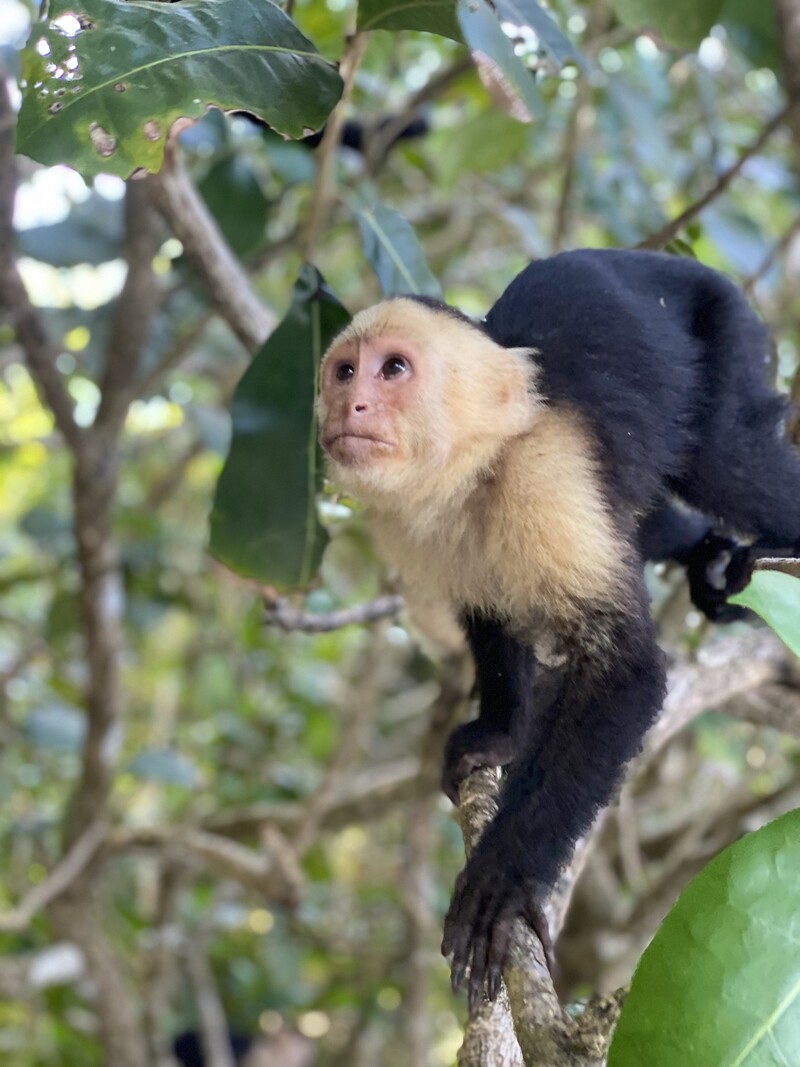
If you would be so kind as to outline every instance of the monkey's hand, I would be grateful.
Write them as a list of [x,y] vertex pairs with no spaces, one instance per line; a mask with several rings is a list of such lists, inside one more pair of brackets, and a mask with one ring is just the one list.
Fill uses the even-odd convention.
[[516,868],[513,856],[504,864],[502,854],[494,854],[488,863],[477,849],[456,881],[453,898],[445,919],[442,952],[446,957],[452,953],[451,980],[454,992],[460,988],[469,967],[468,1001],[471,1015],[478,1008],[485,990],[490,1001],[497,997],[508,952],[514,920],[521,918],[527,922],[541,941],[551,975],[555,972],[553,947],[543,906],[549,892],[548,888]]
[[442,790],[455,805],[459,805],[459,787],[462,781],[478,768],[507,766],[512,760],[513,754],[511,739],[508,733],[487,727],[481,718],[457,727],[451,732],[446,744],[443,759]]
[[727,603],[727,598],[743,590],[750,580],[755,560],[752,548],[737,541],[711,532],[692,549],[687,565],[687,573],[692,601],[712,622],[731,622],[747,617],[747,609]]

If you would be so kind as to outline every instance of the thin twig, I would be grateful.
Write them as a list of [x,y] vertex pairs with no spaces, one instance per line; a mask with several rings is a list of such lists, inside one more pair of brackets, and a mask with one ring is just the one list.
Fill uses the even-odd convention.
[[684,226],[698,215],[712,202],[724,192],[738,175],[749,160],[759,153],[768,140],[783,124],[792,109],[792,104],[786,104],[764,127],[754,142],[741,152],[735,164],[721,174],[714,185],[701,197],[660,230],[640,242],[635,247],[639,249],[657,249],[662,247],[674,238]]
[[385,595],[377,598],[371,602],[354,607],[323,614],[305,613],[292,608],[288,601],[279,599],[268,606],[265,616],[266,623],[284,631],[298,631],[308,633],[327,633],[350,625],[369,623],[397,614],[403,606],[403,597],[396,595]]
[[86,829],[54,867],[44,881],[32,888],[13,912],[0,915],[0,932],[24,931],[37,915],[75,882],[85,870],[105,840],[108,832],[108,824],[104,818],[90,825]]
[[344,82],[341,98],[329,116],[323,137],[316,153],[317,173],[312,195],[311,208],[302,241],[303,255],[306,260],[311,260],[318,240],[325,227],[335,199],[335,171],[337,152],[345,116],[345,111],[353,91],[357,69],[367,44],[368,34],[358,33],[349,38],[340,66],[340,74]]
[[373,132],[366,146],[366,173],[374,177],[388,157],[388,150],[407,127],[414,121],[425,106],[441,96],[456,81],[463,75],[473,69],[474,63],[471,55],[466,55],[430,78],[420,89],[410,95],[394,116]]
[[793,240],[800,232],[800,217],[797,217],[786,231],[765,256],[757,268],[742,284],[742,290],[747,294],[751,293],[759,281],[767,274],[782,255],[786,252]]
[[208,1067],[236,1067],[236,1061],[231,1045],[227,1020],[221,998],[206,953],[204,936],[187,938],[183,947],[187,965],[193,988],[204,1064]]

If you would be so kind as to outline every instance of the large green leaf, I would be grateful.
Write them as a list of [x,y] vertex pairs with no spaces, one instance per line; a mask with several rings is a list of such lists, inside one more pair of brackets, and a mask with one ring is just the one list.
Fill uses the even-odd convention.
[[234,571],[284,590],[309,582],[317,567],[327,538],[316,517],[316,495],[321,483],[321,459],[315,431],[314,410],[319,359],[336,333],[345,326],[350,317],[313,267],[304,266],[287,315],[257,354],[238,385],[232,404],[233,433],[230,452],[217,486],[211,521],[210,551]]
[[461,36],[455,12],[456,0],[359,0],[358,7],[357,25],[360,32],[376,29],[426,31],[460,41]]
[[608,1067],[677,1067],[683,1065],[718,1067],[761,1067],[796,1064],[800,1042],[800,910],[798,906],[798,872],[800,868],[800,811],[794,811],[729,847],[714,859],[683,893],[639,962],[609,1053]]
[[246,258],[264,243],[269,204],[264,194],[260,183],[248,161],[243,155],[235,154],[218,161],[212,166],[199,184],[198,188],[228,243],[238,256]]
[[649,0],[612,0],[617,15],[624,24],[635,30],[654,29],[667,44],[687,48],[696,48],[719,18],[723,4],[723,0]]
[[185,0],[169,4],[140,0],[125,3],[120,0],[52,0],[47,20],[34,24],[24,57],[24,93],[17,134],[18,150],[45,164],[68,162],[86,176],[108,171],[127,178],[136,168],[160,169],[169,130],[178,119],[198,119],[210,105],[257,114],[280,132],[295,138],[322,125],[341,92],[340,76],[277,5],[265,0]]
[[528,120],[543,113],[543,107],[533,74],[515,53],[513,43],[503,30],[497,14],[486,0],[458,0],[457,13],[463,36],[476,60],[481,79],[506,101],[508,110],[514,117]]
[[376,272],[385,297],[406,294],[425,295],[441,298],[442,294],[440,285],[428,266],[423,250],[411,225],[400,215],[380,203],[357,211],[365,254]]
[[761,616],[796,655],[800,656],[800,579],[780,572],[764,570],[755,572],[748,586],[740,593],[730,598],[730,602],[748,607]]

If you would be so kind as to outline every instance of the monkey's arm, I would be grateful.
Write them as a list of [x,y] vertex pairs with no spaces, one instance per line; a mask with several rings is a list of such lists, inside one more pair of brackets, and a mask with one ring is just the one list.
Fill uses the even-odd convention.
[[450,735],[445,748],[443,764],[442,789],[455,805],[459,802],[458,792],[461,781],[477,768],[506,766],[512,761],[515,750],[515,737],[526,718],[530,717],[535,664],[532,650],[506,632],[497,619],[477,611],[467,612],[462,621],[474,659],[479,702],[479,718],[455,728]]
[[586,606],[578,630],[568,637],[571,645],[561,687],[549,707],[539,707],[532,747],[518,757],[506,785],[497,817],[485,832],[460,877],[445,923],[443,953],[452,955],[453,986],[460,985],[470,965],[469,999],[472,1008],[478,1004],[485,985],[492,999],[498,992],[513,920],[522,915],[541,934],[546,928],[542,908],[563,864],[569,860],[576,839],[589,828],[597,812],[608,803],[621,778],[625,763],[640,749],[642,737],[659,712],[664,692],[664,672],[640,577],[631,575],[636,584],[634,606],[628,610]]
[[728,598],[743,589],[750,580],[755,559],[753,549],[733,538],[718,534],[707,517],[697,512],[689,511],[665,501],[644,518],[639,528],[639,543],[644,559],[654,561],[675,561],[686,568],[692,602],[711,620],[717,622],[731,622],[748,616],[746,609],[727,603]]

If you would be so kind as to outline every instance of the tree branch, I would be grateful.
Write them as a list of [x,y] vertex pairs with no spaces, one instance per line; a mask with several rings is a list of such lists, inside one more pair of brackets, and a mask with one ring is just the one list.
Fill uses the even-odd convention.
[[286,599],[280,598],[268,606],[265,616],[266,623],[285,631],[298,631],[308,633],[323,633],[337,630],[349,625],[367,623],[395,615],[403,608],[403,597],[395,595],[388,595],[380,597],[369,603],[325,614],[305,613],[294,609]]
[[84,831],[69,850],[53,868],[45,880],[32,888],[15,910],[0,916],[0,931],[5,932],[21,931],[26,929],[37,914],[73,885],[97,854],[108,833],[108,826],[105,820],[98,820]]
[[198,944],[195,940],[187,939],[184,949],[188,969],[194,991],[204,1064],[208,1067],[237,1067],[229,1038],[228,1024],[221,998],[215,982],[213,973],[202,944]]
[[10,320],[36,385],[45,403],[53,413],[56,425],[73,451],[78,452],[82,445],[83,435],[74,418],[74,406],[56,365],[57,351],[46,334],[41,318],[31,302],[14,260],[13,210],[16,190],[16,165],[14,155],[15,117],[8,91],[8,72],[0,61],[0,306]]
[[754,142],[741,152],[735,164],[721,174],[715,183],[705,194],[657,232],[641,241],[635,248],[642,249],[659,249],[676,237],[680,230],[714,200],[727,190],[729,186],[749,160],[759,153],[765,144],[781,125],[786,121],[793,109],[793,104],[788,104],[766,124]]
[[105,366],[101,384],[101,400],[93,428],[97,431],[103,430],[115,435],[124,420],[130,403],[136,392],[134,384],[160,298],[159,290],[152,264],[158,245],[158,218],[153,208],[152,186],[146,181],[128,179],[124,205],[125,231],[123,254],[127,264],[126,280],[117,300],[105,355]]
[[324,134],[316,153],[317,174],[312,196],[310,212],[301,242],[305,260],[311,260],[315,246],[327,222],[335,197],[335,168],[342,128],[345,120],[345,112],[353,91],[356,72],[366,47],[369,34],[357,33],[348,40],[339,68],[343,83],[342,95],[328,118]]
[[109,839],[109,846],[116,851],[125,851],[135,848],[169,848],[183,853],[203,863],[206,868],[234,881],[262,897],[289,907],[295,906],[300,896],[304,879],[294,857],[294,851],[275,827],[267,827],[265,840],[266,852],[258,852],[215,834],[187,827],[152,826],[115,831]]
[[176,146],[172,146],[160,174],[146,178],[153,187],[157,205],[175,235],[181,241],[185,254],[208,291],[213,305],[247,350],[254,355],[275,327],[275,317],[261,302],[253,290],[248,277],[227,243],[189,177]]

